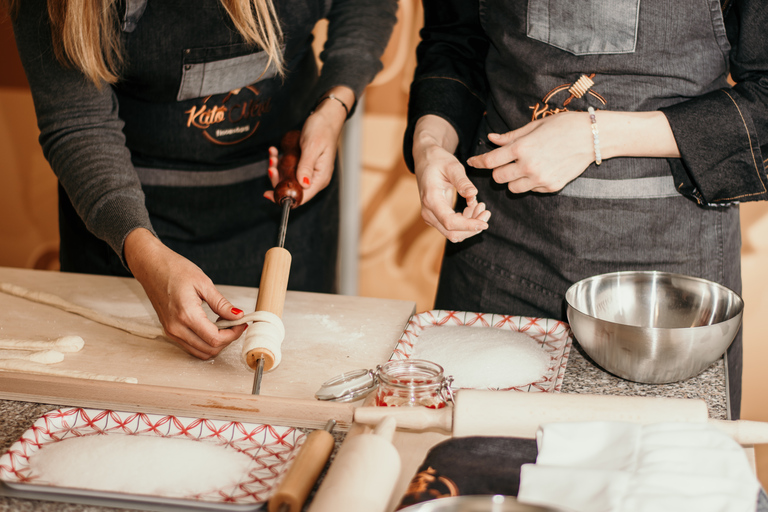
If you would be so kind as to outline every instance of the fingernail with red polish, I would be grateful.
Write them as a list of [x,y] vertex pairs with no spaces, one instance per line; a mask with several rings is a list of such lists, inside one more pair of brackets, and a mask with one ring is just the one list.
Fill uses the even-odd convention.
[[310,181],[308,177],[305,176],[302,181],[306,185],[310,185]]
[[234,307],[232,307],[231,312],[236,315],[243,313],[243,311],[238,308]]
[[268,169],[268,174],[270,178],[274,177],[275,172],[272,168]]

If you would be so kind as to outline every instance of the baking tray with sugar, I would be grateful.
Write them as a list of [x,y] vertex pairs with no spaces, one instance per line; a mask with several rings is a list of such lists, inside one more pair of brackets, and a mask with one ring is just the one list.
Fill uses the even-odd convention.
[[[292,461],[306,436],[296,428],[173,416],[77,408],[66,408],[49,412],[38,419],[0,459],[0,494],[13,497],[155,511],[200,510],[242,512],[260,510]],[[151,491],[142,492],[141,485],[93,484],[98,478],[83,478],[82,483],[57,485],[52,466],[33,466],[30,461],[64,445],[63,441],[98,440],[115,441],[109,453],[117,454],[121,452],[119,444],[127,439],[147,441],[154,447],[181,443],[188,454],[190,443],[199,442],[198,447],[218,452],[215,456],[222,462],[229,462],[234,455],[244,460],[243,471],[233,475],[233,479],[218,487],[194,492],[159,492],[158,488],[173,488],[174,475],[169,475],[169,485],[154,483]],[[105,473],[120,475],[124,468],[141,462],[154,463],[164,458],[156,453],[138,453],[135,460],[100,458],[83,461],[67,460],[64,466],[71,465],[72,472],[85,471],[89,466]],[[161,453],[182,457],[178,446]],[[203,470],[206,464],[197,464],[190,458],[189,465]],[[130,492],[115,491],[117,487],[130,488]]]
[[[525,334],[537,343],[550,359],[541,374],[524,385],[500,386],[489,383],[485,388],[496,390],[511,390],[529,392],[560,392],[573,339],[570,328],[567,323],[554,319],[443,310],[431,310],[414,315],[399,340],[390,359],[395,360],[409,359],[418,353],[420,339],[425,339],[424,333],[428,330],[431,335],[434,329],[459,326],[477,328],[494,328],[503,331]],[[468,350],[476,351],[482,345],[472,345],[468,336],[467,342],[460,345]],[[454,369],[445,366],[445,375],[450,375]],[[462,387],[458,379],[453,388]]]

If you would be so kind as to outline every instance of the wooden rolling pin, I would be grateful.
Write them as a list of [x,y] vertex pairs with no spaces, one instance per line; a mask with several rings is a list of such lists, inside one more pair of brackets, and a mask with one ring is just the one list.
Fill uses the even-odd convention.
[[309,507],[308,512],[385,512],[400,474],[401,464],[399,453],[391,442],[396,426],[395,421],[391,418],[383,418],[377,425],[373,432],[356,435],[347,438],[340,448]]
[[[289,210],[300,204],[303,198],[303,189],[295,176],[300,155],[300,132],[295,130],[286,133],[280,142],[282,155],[278,163],[278,172],[281,180],[275,188],[274,195],[276,203],[282,206],[282,217],[278,237],[277,245],[266,252],[259,288],[256,306],[256,312],[268,312],[274,314],[278,319],[282,317],[291,264],[291,254],[284,247]],[[268,371],[279,365],[281,359],[280,346],[282,342],[282,336],[277,340],[276,331],[269,326],[254,324],[247,331],[244,340],[243,356],[248,366],[257,371],[256,380],[260,381],[260,371]],[[258,389],[258,384],[254,382],[254,394]]]
[[335,424],[335,420],[329,420],[324,430],[316,430],[310,433],[307,438],[285,476],[281,481],[276,491],[269,499],[268,512],[300,512],[311,490],[323,469],[333,450],[335,442],[331,432]]
[[686,399],[553,393],[530,393],[463,389],[454,393],[454,407],[434,410],[423,407],[358,407],[353,415],[356,422],[369,425],[376,424],[388,415],[396,419],[398,427],[417,430],[438,429],[458,437],[477,435],[518,437],[533,439],[540,425],[555,422],[618,421],[645,424],[661,422],[707,422],[725,431],[742,445],[748,445],[768,443],[768,423],[742,420],[737,422],[709,419],[706,403],[702,400]]

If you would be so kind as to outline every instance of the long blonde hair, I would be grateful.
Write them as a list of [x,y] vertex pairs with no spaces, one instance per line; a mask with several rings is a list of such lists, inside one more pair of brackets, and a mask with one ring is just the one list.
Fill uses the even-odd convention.
[[[81,71],[91,81],[98,85],[104,82],[112,84],[118,82],[124,62],[120,40],[121,35],[120,18],[117,7],[118,0],[47,0],[47,8],[50,21],[53,47],[57,60],[63,64],[73,66]],[[219,0],[235,26],[246,42],[261,47],[269,56],[267,67],[272,65],[277,67],[279,74],[283,75],[283,62],[280,48],[283,37],[272,0]],[[22,0],[7,0],[10,13],[16,14]]]

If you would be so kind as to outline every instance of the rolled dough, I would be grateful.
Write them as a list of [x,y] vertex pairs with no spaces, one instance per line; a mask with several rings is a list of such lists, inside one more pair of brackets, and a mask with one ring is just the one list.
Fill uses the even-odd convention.
[[84,340],[79,336],[64,336],[54,341],[40,340],[1,339],[0,340],[0,349],[13,350],[27,350],[31,351],[50,350],[69,353],[77,352],[83,348],[84,344]]
[[245,334],[243,345],[242,358],[244,363],[248,366],[248,353],[254,350],[265,349],[272,353],[274,357],[274,364],[269,368],[264,369],[268,371],[275,368],[280,364],[281,358],[281,345],[285,335],[285,329],[282,320],[276,314],[266,311],[257,311],[244,316],[241,320],[247,316],[255,321],[248,329]]
[[0,370],[12,371],[26,373],[44,375],[50,375],[85,379],[92,380],[98,380],[129,383],[134,384],[139,382],[135,377],[121,377],[117,376],[96,374],[82,371],[57,368],[53,368],[49,366],[29,361],[21,360],[0,360]]
[[58,351],[52,350],[47,350],[34,352],[19,350],[0,350],[0,360],[25,360],[43,364],[53,364],[61,362],[64,360],[64,354]]
[[55,295],[39,291],[32,291],[22,287],[8,283],[0,283],[0,291],[11,295],[29,300],[33,302],[45,304],[89,319],[101,324],[113,327],[141,337],[150,338],[155,338],[163,336],[164,332],[162,328],[123,318],[117,317],[69,302]]

